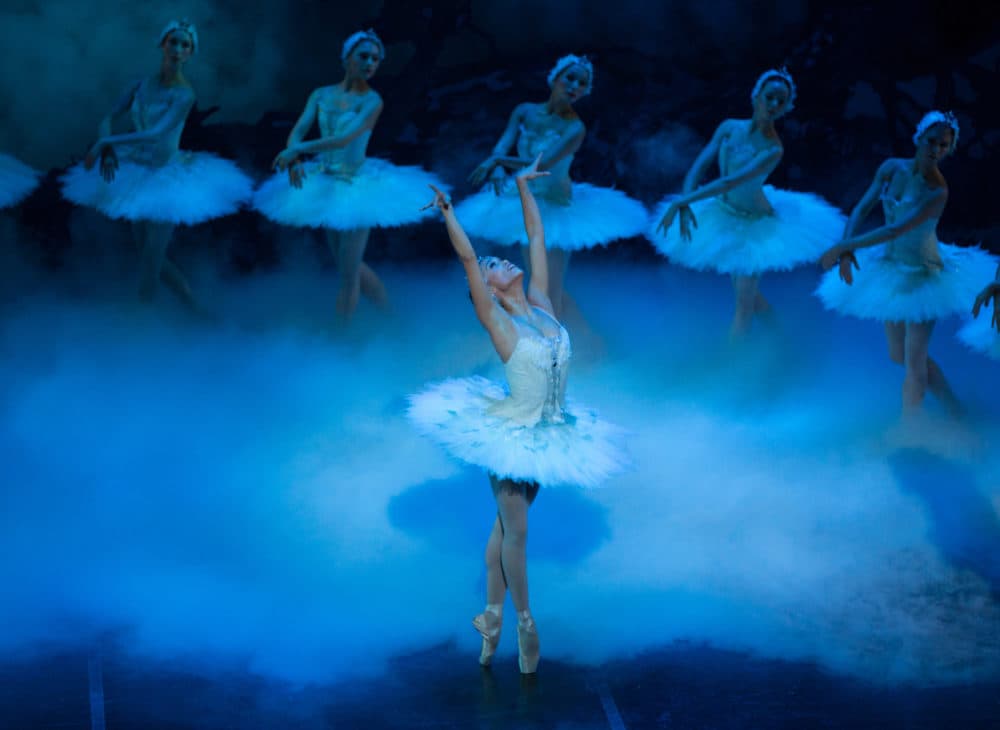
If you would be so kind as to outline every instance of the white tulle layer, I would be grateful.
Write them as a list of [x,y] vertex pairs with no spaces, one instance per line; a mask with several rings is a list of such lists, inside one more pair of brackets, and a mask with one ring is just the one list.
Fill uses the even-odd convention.
[[593,411],[571,403],[567,406],[567,419],[565,423],[524,426],[488,413],[489,406],[506,397],[506,390],[497,383],[478,376],[439,382],[410,397],[409,417],[420,431],[442,445],[458,459],[483,468],[502,478],[536,482],[542,485],[567,485],[593,487],[627,468],[630,462],[622,443],[624,434],[621,429],[600,419]]
[[691,207],[698,223],[689,242],[681,239],[678,221],[674,221],[666,236],[656,232],[656,228],[670,202],[669,198],[660,203],[647,232],[647,236],[659,252],[678,264],[696,270],[712,270],[722,273],[753,275],[775,270],[789,270],[797,266],[818,261],[824,251],[839,240],[843,232],[846,219],[838,209],[814,194],[788,191],[764,185],[764,191],[774,210],[774,215],[752,218],[733,210],[717,198],[695,202]]
[[269,219],[284,225],[302,227],[320,227],[341,230],[376,227],[391,227],[414,223],[435,214],[434,209],[420,210],[432,199],[431,184],[446,190],[447,186],[430,172],[414,166],[398,166],[378,158],[368,158],[350,178],[324,172],[316,162],[307,164],[303,187],[298,189],[291,187],[286,173],[275,174],[263,183],[254,195],[253,206]]
[[[617,190],[576,182],[572,186],[572,199],[568,205],[553,203],[541,197],[536,197],[545,233],[546,245],[550,248],[577,250],[609,243],[615,240],[640,235],[644,232],[649,214],[643,205]],[[489,187],[456,205],[456,214],[467,233],[501,245],[527,244],[519,195],[514,187],[498,195]]]
[[95,208],[112,219],[142,220],[192,225],[234,213],[251,198],[253,181],[232,162],[206,152],[180,152],[168,163],[155,167],[122,160],[113,180],[109,184],[103,180],[97,165],[88,171],[81,165],[74,166],[62,178],[64,197],[77,204]]
[[992,325],[992,309],[987,308],[980,311],[978,318],[969,320],[958,332],[959,339],[967,346],[996,360],[1000,360],[1000,334]]
[[0,208],[10,207],[18,203],[37,187],[41,174],[27,165],[8,155],[0,154]]
[[860,250],[856,254],[860,268],[854,272],[852,286],[841,282],[836,268],[830,270],[823,277],[816,293],[827,309],[862,319],[898,322],[921,322],[934,320],[969,311],[984,282],[992,280],[996,265],[994,258],[982,249],[944,244],[938,244],[944,269],[935,270],[905,264],[884,258],[884,245]]

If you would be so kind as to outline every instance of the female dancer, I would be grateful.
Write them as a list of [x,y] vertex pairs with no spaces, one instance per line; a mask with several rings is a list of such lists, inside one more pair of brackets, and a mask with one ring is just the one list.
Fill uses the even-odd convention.
[[[754,314],[768,312],[771,307],[759,291],[759,278],[764,271],[787,270],[814,259],[836,240],[844,222],[842,213],[816,195],[776,189],[763,183],[782,159],[783,147],[774,122],[793,108],[797,89],[788,71],[772,69],[760,75],[751,93],[753,116],[747,120],[727,119],[716,130],[707,146],[701,151],[686,176],[682,195],[664,201],[656,215],[659,225],[648,236],[659,251],[681,265],[698,270],[712,269],[732,276],[736,300],[730,332],[735,337],[746,334]],[[701,187],[697,187],[713,163],[717,161],[721,177]],[[674,219],[679,217],[679,231],[669,232]]]
[[36,171],[13,157],[5,154],[0,154],[0,210],[17,204],[35,189],[39,183],[40,174]]
[[[371,227],[392,227],[416,222],[427,215],[421,211],[420,191],[430,184],[445,187],[434,176],[417,167],[399,167],[377,158],[366,158],[367,145],[384,105],[381,96],[368,85],[384,56],[384,46],[373,30],[356,32],[343,43],[341,58],[346,73],[341,83],[314,90],[290,134],[285,149],[274,160],[275,169],[287,172],[287,177],[279,172],[259,187],[253,205],[271,220],[286,225],[325,228],[327,241],[339,267],[340,283],[336,306],[339,317],[345,321],[352,317],[362,293],[381,308],[388,308],[388,298],[382,281],[362,259]],[[306,142],[302,140],[318,121],[320,138]],[[316,160],[303,163],[302,156],[316,154]]]
[[[63,193],[71,202],[96,208],[111,218],[131,220],[141,257],[140,299],[152,300],[160,279],[193,310],[199,310],[187,281],[166,254],[176,223],[192,225],[235,212],[252,194],[252,181],[232,163],[208,153],[179,151],[179,142],[187,116],[195,101],[195,95],[182,70],[199,45],[196,27],[187,21],[172,21],[162,31],[158,42],[163,54],[159,72],[132,85],[99,126],[99,137],[81,164],[70,169],[63,179]],[[112,134],[112,122],[128,111],[134,131],[122,134]],[[100,175],[89,171],[99,159]]]
[[[572,308],[573,302],[564,291],[563,283],[571,252],[643,233],[647,213],[643,206],[618,191],[571,181],[569,171],[574,156],[585,138],[586,129],[572,105],[592,90],[593,64],[585,57],[569,55],[558,60],[548,76],[550,95],[545,103],[522,103],[514,109],[503,134],[490,155],[470,176],[471,183],[478,186],[488,179],[492,185],[461,203],[457,211],[469,233],[501,245],[514,245],[524,241],[518,200],[506,172],[528,167],[537,156],[541,155],[540,169],[551,173],[532,186],[547,230],[549,287],[555,314],[561,318],[567,305]],[[509,156],[515,146],[517,155]]]
[[[974,319],[962,327],[958,334],[959,338],[970,347],[994,358],[1000,360],[1000,267],[997,268],[995,280],[984,288],[975,299],[972,312]],[[992,307],[992,318],[979,319],[980,309],[989,302]]]
[[[929,388],[953,415],[960,413],[960,406],[938,365],[928,355],[929,342],[936,319],[966,310],[982,281],[990,277],[995,262],[982,250],[939,243],[935,230],[948,198],[948,188],[938,164],[954,152],[960,130],[954,115],[933,110],[923,117],[912,137],[917,151],[912,159],[888,159],[879,168],[868,190],[852,211],[841,242],[824,253],[820,262],[825,270],[839,263],[838,272],[828,272],[816,292],[827,308],[856,317],[884,321],[891,360],[906,367],[902,395],[905,412],[918,410]],[[854,233],[878,201],[882,203],[886,224],[863,235]],[[851,266],[861,270],[855,282]]]
[[420,430],[443,444],[456,458],[486,468],[499,511],[486,547],[487,607],[472,622],[483,638],[480,664],[488,666],[498,645],[505,593],[508,588],[518,616],[519,668],[525,674],[535,673],[539,656],[538,634],[529,608],[526,564],[527,512],[541,485],[565,483],[591,487],[624,467],[628,459],[616,442],[617,429],[584,408],[565,406],[564,395],[571,349],[568,334],[555,317],[550,295],[545,239],[537,203],[527,183],[548,173],[538,171],[541,155],[517,176],[532,269],[530,284],[525,292],[523,271],[508,261],[491,257],[478,259],[446,195],[436,188],[433,204],[442,211],[450,240],[465,269],[476,313],[504,364],[509,390],[481,377],[447,380],[412,396],[408,414]]

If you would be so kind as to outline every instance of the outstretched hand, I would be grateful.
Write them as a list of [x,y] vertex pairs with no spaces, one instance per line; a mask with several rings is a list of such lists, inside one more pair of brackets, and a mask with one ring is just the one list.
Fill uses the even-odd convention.
[[421,208],[421,210],[426,210],[433,207],[437,208],[443,212],[451,209],[452,205],[450,200],[444,192],[433,184],[428,186],[434,191],[434,199],[429,203]]
[[527,181],[550,175],[550,171],[540,171],[538,168],[542,155],[540,152],[531,165],[522,169],[517,175],[517,179]]
[[1000,332],[1000,312],[998,312],[998,305],[1000,305],[1000,282],[993,282],[984,288],[977,296],[973,306],[972,313],[974,317],[978,317],[981,308],[990,301],[993,311],[991,321],[991,325]]

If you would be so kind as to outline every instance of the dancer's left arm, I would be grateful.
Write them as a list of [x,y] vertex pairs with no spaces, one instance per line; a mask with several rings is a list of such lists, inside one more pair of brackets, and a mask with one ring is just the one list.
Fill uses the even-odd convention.
[[541,153],[529,167],[522,170],[516,177],[517,185],[521,201],[525,228],[529,243],[529,257],[531,269],[531,277],[527,291],[527,296],[530,303],[542,309],[555,319],[555,314],[549,294],[549,277],[548,273],[544,230],[537,202],[527,183],[531,180],[551,173],[538,170],[542,157]]
[[384,106],[381,97],[373,92],[362,104],[354,120],[342,130],[338,134],[306,141],[299,141],[291,144],[276,157],[273,164],[274,169],[282,170],[295,162],[300,156],[343,148],[365,132],[373,129]]
[[[547,171],[566,157],[574,155],[580,147],[586,135],[586,129],[581,121],[575,120],[560,137],[557,141],[547,147],[540,155],[537,162],[537,171]],[[536,164],[532,159],[512,156],[499,156],[494,158],[494,163],[509,170],[516,171]]]

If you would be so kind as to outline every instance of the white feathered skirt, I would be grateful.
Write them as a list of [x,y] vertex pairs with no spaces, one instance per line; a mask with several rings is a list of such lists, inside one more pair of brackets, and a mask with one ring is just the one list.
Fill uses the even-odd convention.
[[[570,202],[558,203],[536,194],[536,199],[544,228],[546,247],[568,250],[579,250],[609,243],[615,240],[640,235],[645,231],[648,212],[641,203],[614,189],[599,187],[584,183],[573,183]],[[527,244],[520,198],[515,185],[496,195],[491,185],[456,205],[456,214],[464,229],[470,236],[480,237],[499,245]]]
[[72,168],[62,177],[63,195],[71,202],[96,209],[113,219],[119,219],[193,225],[234,213],[251,198],[253,181],[233,163],[210,153],[181,151],[165,164],[157,166],[143,164],[122,159],[111,183],[104,181],[97,164],[88,171],[80,163]]
[[570,403],[566,410],[564,422],[523,425],[489,412],[490,407],[508,395],[503,386],[481,376],[448,380],[433,384],[411,397],[407,415],[419,431],[440,444],[453,456],[467,463],[481,467],[501,478],[538,483],[543,486],[564,485],[595,487],[610,477],[628,468],[630,460],[623,446],[624,434],[622,429],[603,420],[592,410]]
[[737,212],[718,197],[692,203],[691,208],[698,223],[689,242],[681,238],[679,225],[676,219],[665,237],[655,230],[672,199],[667,199],[660,203],[646,235],[658,251],[675,263],[694,270],[712,270],[722,273],[751,276],[770,271],[785,271],[800,265],[817,262],[823,253],[841,238],[847,220],[840,210],[814,194],[782,190],[764,185],[764,192],[774,210],[774,214],[754,217]]
[[6,208],[17,204],[33,191],[39,183],[40,173],[22,162],[6,154],[0,154],[0,208]]
[[909,265],[885,257],[885,245],[856,251],[859,269],[853,272],[853,285],[841,282],[836,266],[824,275],[816,293],[826,308],[845,315],[885,322],[926,322],[969,311],[984,282],[991,281],[997,262],[983,249],[938,243],[943,265],[941,269]]
[[326,173],[318,162],[306,163],[304,167],[306,175],[302,188],[292,188],[286,172],[277,173],[266,180],[254,194],[253,207],[271,220],[284,225],[342,230],[377,227],[392,227],[415,223],[435,213],[434,209],[420,210],[432,199],[431,184],[448,191],[448,186],[431,173],[416,166],[399,166],[377,158],[367,158],[351,176]]

